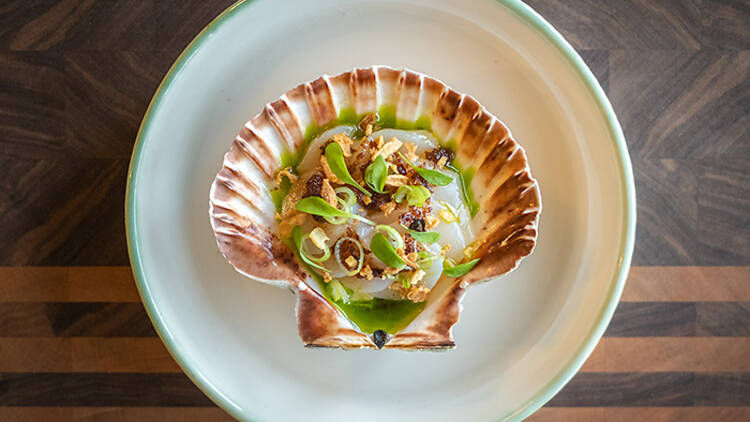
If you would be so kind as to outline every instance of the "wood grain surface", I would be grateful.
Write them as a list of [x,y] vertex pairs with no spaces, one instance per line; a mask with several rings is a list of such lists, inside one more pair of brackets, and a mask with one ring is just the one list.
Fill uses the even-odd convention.
[[[159,82],[185,45],[232,0],[6,0],[0,3],[0,421],[226,421],[232,419],[208,400],[181,371],[155,333],[135,289],[125,244],[123,207],[126,172],[138,125]],[[637,240],[632,269],[620,304],[601,342],[573,380],[529,421],[750,421],[750,115],[750,3],[746,0],[531,0],[527,1],[564,34],[589,65],[608,94],[622,124],[633,160],[638,200]]]

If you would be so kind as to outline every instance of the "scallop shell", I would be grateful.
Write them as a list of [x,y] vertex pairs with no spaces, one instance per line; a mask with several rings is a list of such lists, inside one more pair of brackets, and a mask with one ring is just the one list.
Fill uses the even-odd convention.
[[476,170],[470,185],[481,208],[471,223],[477,238],[475,256],[481,259],[472,271],[457,279],[443,277],[429,295],[424,309],[403,331],[388,336],[383,348],[430,349],[451,348],[455,346],[451,331],[459,316],[462,296],[472,284],[502,275],[514,269],[534,248],[541,205],[538,185],[531,175],[524,151],[512,138],[508,128],[470,96],[459,93],[438,80],[416,72],[380,66],[352,70],[335,76],[324,76],[290,90],[279,99],[266,105],[263,111],[244,125],[224,158],[223,166],[214,180],[210,193],[210,219],[220,251],[238,271],[253,280],[288,288],[297,295],[296,313],[299,334],[306,346],[353,348],[376,348],[374,337],[360,331],[313,287],[315,282],[298,263],[293,253],[277,236],[278,225],[274,218],[274,207],[269,193],[280,166],[282,151],[295,151],[304,145],[306,129],[312,125],[323,127],[337,120],[340,110],[354,110],[358,116],[378,111],[383,106],[395,107],[398,121],[414,122],[428,118],[433,132],[438,138],[455,142],[457,162],[464,168],[472,167]]

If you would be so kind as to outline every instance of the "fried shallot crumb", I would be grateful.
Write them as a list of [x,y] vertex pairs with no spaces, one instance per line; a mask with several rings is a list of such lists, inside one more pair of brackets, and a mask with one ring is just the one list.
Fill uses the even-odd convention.
[[287,167],[277,172],[275,179],[277,186],[281,185],[285,176],[289,181],[291,185],[296,182],[298,178],[297,175],[293,174],[291,167]]
[[[403,143],[399,140],[394,137],[389,141],[378,148],[378,149],[371,157],[371,161],[373,161],[379,156],[383,156],[383,158],[388,159],[389,157],[400,149]],[[377,139],[382,142],[381,136]]]
[[[366,136],[369,136],[371,133],[373,124],[377,121],[377,116],[374,112],[363,117],[358,124],[358,127],[365,132]],[[370,134],[367,133],[368,129],[367,130],[368,125],[370,128]]]
[[294,227],[298,225],[302,225],[305,219],[306,215],[303,213],[296,212],[295,214],[288,216],[281,220],[279,224],[279,233],[282,238],[287,238],[291,236],[291,232]]
[[330,206],[337,207],[337,198],[336,194],[334,190],[329,183],[328,179],[324,179],[322,183],[321,190],[321,196]]
[[358,260],[351,255],[344,260],[344,262],[347,266],[351,268],[356,266],[358,264]]
[[388,175],[386,178],[385,184],[388,186],[398,187],[406,184],[409,182],[409,178],[407,176],[395,174],[391,174],[393,175]]
[[445,256],[447,253],[451,248],[450,244],[445,244],[441,249],[441,256]]
[[405,154],[408,159],[413,162],[418,160],[416,159],[420,158],[416,155],[416,146],[414,143],[408,142],[404,144],[404,147],[406,154]]
[[343,133],[333,135],[332,140],[340,145],[344,156],[347,157],[351,156],[351,147],[353,140]]
[[408,290],[406,295],[407,299],[415,303],[419,303],[425,301],[426,297],[430,291],[430,289],[424,286],[417,286]]
[[367,264],[360,270],[359,275],[364,277],[368,280],[372,280],[373,276],[373,272],[369,264]]
[[384,215],[384,216],[388,216],[396,207],[397,203],[392,200],[382,205],[380,208]]

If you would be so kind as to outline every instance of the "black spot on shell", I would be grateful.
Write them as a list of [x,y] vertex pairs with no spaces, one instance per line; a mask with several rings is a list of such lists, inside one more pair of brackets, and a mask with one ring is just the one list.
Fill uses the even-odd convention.
[[380,349],[384,346],[387,338],[387,334],[382,330],[377,330],[372,334],[372,338],[376,346]]

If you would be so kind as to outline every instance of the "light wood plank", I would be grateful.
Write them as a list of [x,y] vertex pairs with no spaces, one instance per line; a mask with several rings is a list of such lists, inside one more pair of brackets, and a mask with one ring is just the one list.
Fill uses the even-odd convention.
[[634,302],[641,301],[657,301],[661,302],[670,301],[688,302],[697,301],[750,301],[750,266],[738,267],[632,267],[621,300]]
[[[130,267],[119,266],[117,267],[0,267],[0,302],[63,302],[67,301],[94,302],[136,302],[140,301]],[[690,302],[695,301],[750,301],[750,266],[742,267],[632,267],[621,300],[630,302],[645,301],[665,302],[670,301]]]
[[581,372],[667,372],[671,371],[682,372],[750,372],[750,338],[742,337],[736,338],[704,337],[690,338],[669,337],[665,338],[654,337],[652,338],[603,338],[582,368]]
[[91,338],[80,337],[76,338],[0,338],[0,372],[99,372],[162,373],[180,373],[180,368],[172,358],[159,338]]
[[116,267],[0,267],[0,302],[65,302],[69,301],[88,302],[136,302],[140,301],[130,267],[124,266]]

